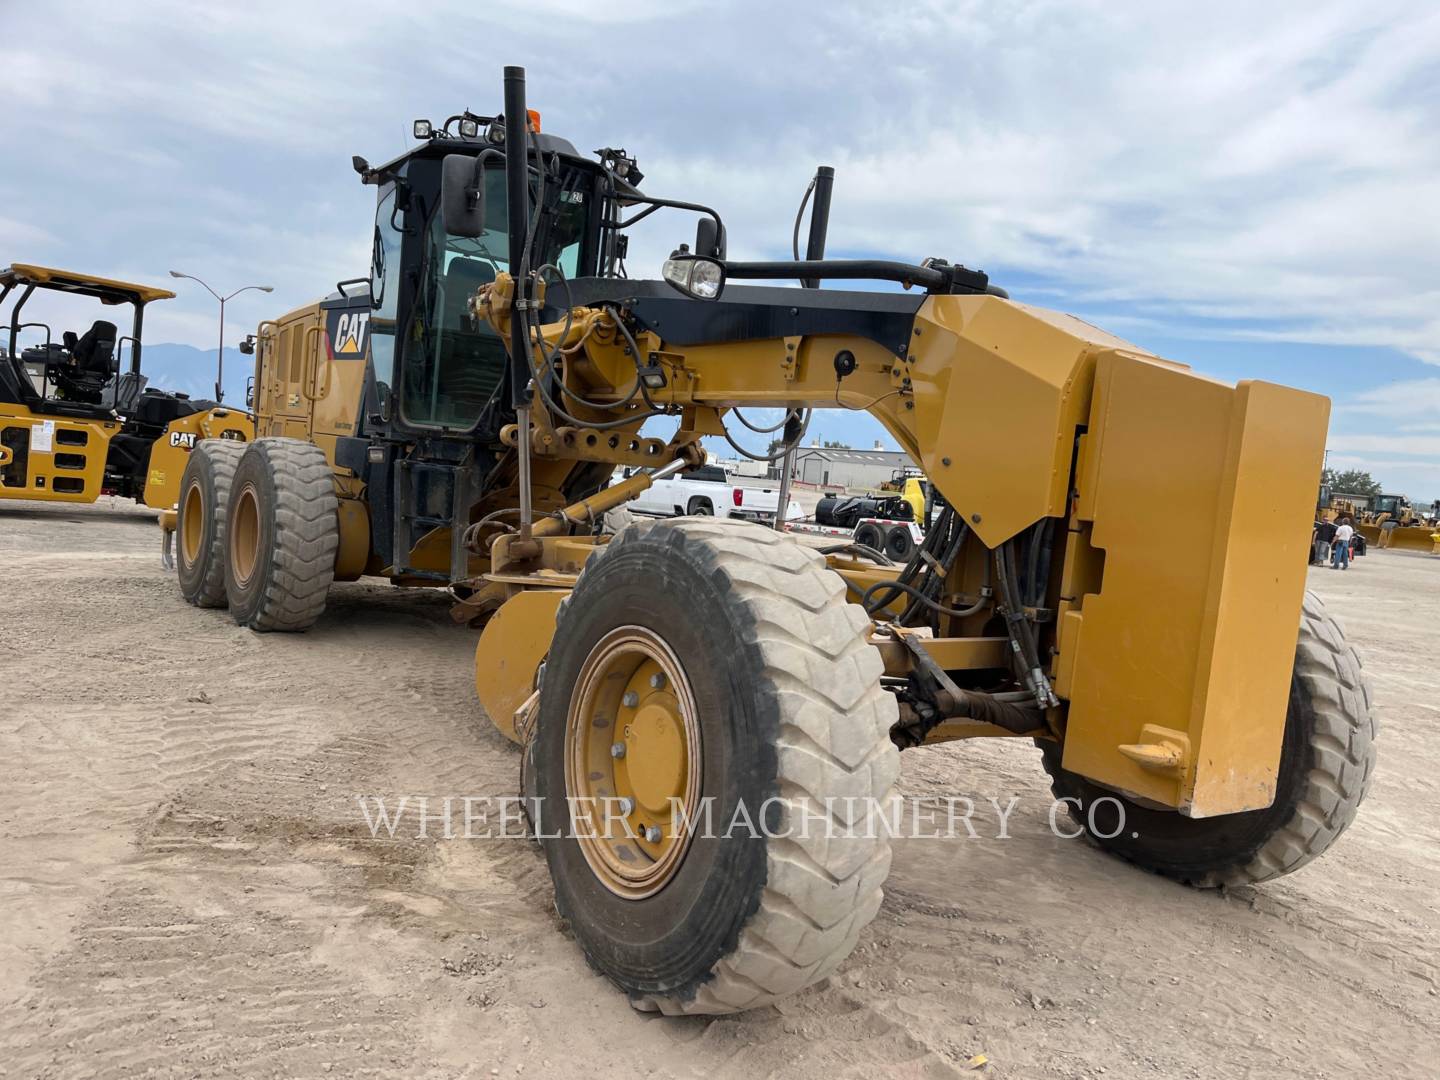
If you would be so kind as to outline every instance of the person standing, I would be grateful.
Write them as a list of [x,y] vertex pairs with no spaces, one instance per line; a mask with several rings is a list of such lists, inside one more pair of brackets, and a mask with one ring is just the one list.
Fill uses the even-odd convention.
[[1389,517],[1381,526],[1378,548],[1389,548],[1393,537],[1393,532],[1399,525],[1399,521],[1393,517]]
[[1334,521],[1322,520],[1315,525],[1315,563],[1324,566],[1330,562],[1332,545],[1338,528]]
[[1348,570],[1350,559],[1350,546],[1354,531],[1349,518],[1342,519],[1334,534],[1332,549],[1332,568]]

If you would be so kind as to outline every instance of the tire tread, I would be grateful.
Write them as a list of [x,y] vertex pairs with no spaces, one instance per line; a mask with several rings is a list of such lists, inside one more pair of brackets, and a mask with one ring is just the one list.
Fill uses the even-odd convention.
[[274,545],[270,576],[262,583],[263,595],[255,611],[245,624],[258,631],[295,632],[311,628],[324,611],[329,588],[333,581],[335,557],[339,546],[338,505],[331,469],[321,448],[305,440],[268,437],[252,445],[264,455],[276,491]]
[[[891,797],[898,774],[898,753],[888,737],[897,715],[894,697],[880,688],[881,660],[860,636],[867,621],[857,607],[846,602],[844,585],[821,555],[763,526],[706,516],[642,524],[617,535],[613,547],[657,528],[672,530],[676,542],[706,542],[729,589],[747,605],[755,618],[756,642],[766,663],[761,676],[773,686],[781,716],[776,746],[778,794],[787,823],[803,813],[815,821],[826,813],[825,796],[855,795],[883,802]],[[638,1009],[674,1015],[729,1013],[768,1004],[825,978],[851,953],[862,930],[878,912],[892,853],[883,829],[871,829],[875,835],[817,842],[783,835],[767,841],[766,880],[758,908],[742,928],[736,948],[717,962],[691,996],[646,996],[632,1001]]]

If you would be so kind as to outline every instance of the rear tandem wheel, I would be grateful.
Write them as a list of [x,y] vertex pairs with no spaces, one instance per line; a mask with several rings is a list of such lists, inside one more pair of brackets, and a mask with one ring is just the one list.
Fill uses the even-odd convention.
[[199,442],[190,455],[181,480],[175,543],[177,579],[185,601],[199,607],[210,608],[225,607],[227,598],[225,585],[226,533],[229,495],[235,470],[246,449],[247,443],[222,439],[206,439]]
[[288,438],[262,438],[250,444],[234,473],[227,523],[225,577],[231,612],[237,623],[258,631],[298,631],[310,628],[323,612],[339,546],[338,506],[331,469],[321,448],[307,441]]

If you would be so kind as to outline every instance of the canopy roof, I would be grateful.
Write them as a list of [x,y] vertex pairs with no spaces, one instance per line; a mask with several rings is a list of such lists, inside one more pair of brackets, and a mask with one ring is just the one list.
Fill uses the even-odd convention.
[[175,297],[172,291],[161,288],[59,269],[27,264],[16,263],[0,271],[0,286],[31,284],[95,297],[108,304],[114,304],[138,301],[142,304]]

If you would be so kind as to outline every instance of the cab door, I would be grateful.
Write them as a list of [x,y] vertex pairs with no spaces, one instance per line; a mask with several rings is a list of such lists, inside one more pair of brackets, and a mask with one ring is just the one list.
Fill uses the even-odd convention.
[[256,389],[257,415],[257,435],[309,438],[312,431],[316,378],[324,379],[324,330],[319,305],[286,316],[262,329],[257,346],[260,352],[259,379]]

